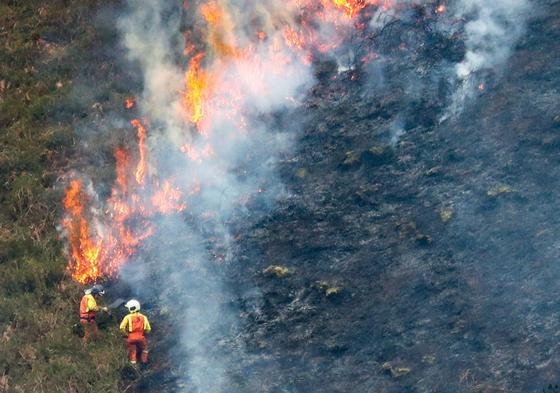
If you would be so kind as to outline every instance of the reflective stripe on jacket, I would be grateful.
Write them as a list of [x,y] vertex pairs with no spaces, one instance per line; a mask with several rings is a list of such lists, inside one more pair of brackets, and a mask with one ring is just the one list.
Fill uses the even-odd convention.
[[99,308],[93,295],[87,294],[82,297],[80,304],[80,318],[91,319],[95,318],[96,313],[99,309]]
[[129,314],[124,317],[120,325],[120,329],[122,333],[130,338],[139,338],[144,337],[144,333],[148,333],[151,331],[151,327],[147,317],[142,314],[138,312],[134,312]]

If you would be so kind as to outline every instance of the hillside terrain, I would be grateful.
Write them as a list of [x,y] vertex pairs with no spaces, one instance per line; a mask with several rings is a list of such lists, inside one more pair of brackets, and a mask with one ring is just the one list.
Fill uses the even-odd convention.
[[[60,235],[61,200],[70,175],[78,169],[98,184],[100,196],[108,196],[115,176],[114,147],[135,136],[123,124],[137,114],[123,108],[123,100],[141,93],[143,85],[137,65],[128,63],[115,24],[124,6],[121,2],[56,0],[42,3],[13,0],[0,5],[0,310],[0,392],[203,392],[217,378],[227,381],[227,392],[560,392],[560,360],[558,353],[560,274],[556,194],[560,194],[560,1],[534,0],[524,31],[500,71],[491,72],[458,113],[449,110],[457,87],[443,77],[449,64],[461,60],[467,51],[461,38],[440,33],[421,9],[395,22],[369,41],[384,59],[381,72],[374,63],[340,72],[332,59],[319,57],[312,67],[315,82],[299,108],[269,115],[278,128],[295,129],[293,149],[282,154],[275,167],[284,189],[272,204],[254,198],[227,217],[227,223],[186,213],[159,219],[160,235],[145,242],[119,279],[106,280],[108,301],[139,296],[153,325],[150,369],[137,374],[128,367],[116,325],[124,310],[115,310],[100,320],[104,340],[84,348],[73,329],[82,288],[68,276],[65,240]],[[209,264],[177,261],[200,253],[208,254]],[[232,237],[215,235],[224,224]],[[178,232],[177,222],[194,230]],[[189,337],[189,329],[204,334]]]

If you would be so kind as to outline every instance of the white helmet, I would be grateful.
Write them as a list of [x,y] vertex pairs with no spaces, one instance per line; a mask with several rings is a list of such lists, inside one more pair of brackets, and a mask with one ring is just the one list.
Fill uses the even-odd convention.
[[125,305],[125,306],[129,311],[130,312],[135,312],[140,310],[140,304],[137,300],[133,299],[130,299]]
[[102,285],[97,284],[85,290],[84,291],[85,295],[91,295],[89,294],[96,295],[104,295],[105,293],[104,289]]

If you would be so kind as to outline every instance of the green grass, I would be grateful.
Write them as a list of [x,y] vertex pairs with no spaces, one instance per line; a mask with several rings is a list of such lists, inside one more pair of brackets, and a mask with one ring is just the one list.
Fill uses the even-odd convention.
[[93,0],[53,0],[47,1],[25,0],[10,0],[0,3],[0,391],[17,392],[117,392],[121,383],[121,371],[127,359],[115,321],[110,318],[101,340],[84,349],[78,336],[72,334],[72,327],[78,321],[77,312],[82,288],[71,281],[65,272],[66,262],[56,228],[61,216],[60,203],[62,197],[59,179],[75,159],[77,147],[76,126],[89,110],[92,100],[102,101],[105,106],[118,105],[109,101],[124,92],[107,94],[123,88],[107,85],[90,88],[85,99],[78,93],[74,79],[85,74],[94,81],[96,69],[102,69],[94,50],[106,42],[110,34],[106,31],[98,31],[91,22],[100,6],[116,2]]

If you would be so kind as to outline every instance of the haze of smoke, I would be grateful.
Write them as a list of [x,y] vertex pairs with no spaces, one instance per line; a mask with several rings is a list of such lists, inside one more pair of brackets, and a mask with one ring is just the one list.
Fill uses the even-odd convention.
[[[228,381],[226,372],[244,353],[239,347],[221,352],[215,348],[236,329],[236,317],[226,309],[228,294],[221,281],[220,273],[208,250],[222,253],[224,262],[234,262],[228,225],[234,214],[248,214],[240,200],[257,198],[270,206],[283,189],[273,170],[279,153],[290,150],[291,138],[289,133],[271,126],[265,114],[289,108],[312,82],[309,68],[294,60],[282,68],[282,74],[272,72],[274,60],[264,43],[259,49],[258,63],[245,58],[231,58],[206,65],[209,71],[220,66],[220,74],[228,84],[216,84],[214,94],[228,96],[232,81],[242,94],[235,109],[228,108],[228,113],[214,113],[207,138],[196,136],[196,131],[186,125],[181,106],[180,90],[184,89],[184,70],[181,64],[180,25],[180,10],[164,0],[129,1],[130,12],[122,18],[119,25],[130,59],[139,63],[143,71],[144,87],[140,108],[143,115],[151,121],[148,141],[154,173],[163,173],[173,178],[186,196],[196,187],[201,191],[189,201],[188,212],[190,219],[179,215],[163,218],[158,223],[159,230],[146,244],[147,255],[135,255],[136,261],[124,267],[122,277],[131,282],[141,298],[151,295],[137,283],[149,283],[153,274],[166,276],[166,287],[152,294],[161,309],[173,310],[173,323],[182,329],[174,352],[176,361],[184,374],[184,386],[193,386],[200,392],[227,391]],[[189,160],[179,149],[186,142],[198,149],[211,144],[213,151],[212,157],[203,161]],[[246,2],[231,2],[228,7],[234,17],[244,15],[243,8],[235,8]],[[241,19],[237,24],[236,37],[242,42],[246,39],[242,30],[246,25]],[[265,14],[267,4],[263,3],[258,8]],[[237,121],[241,116],[244,120],[244,127]],[[190,12],[197,7],[191,3]],[[253,209],[251,215],[260,214]]]
[[401,120],[397,118],[397,119],[392,122],[389,129],[390,139],[389,141],[391,146],[395,147],[397,143],[398,143],[400,139],[405,133],[405,132],[402,120]]

